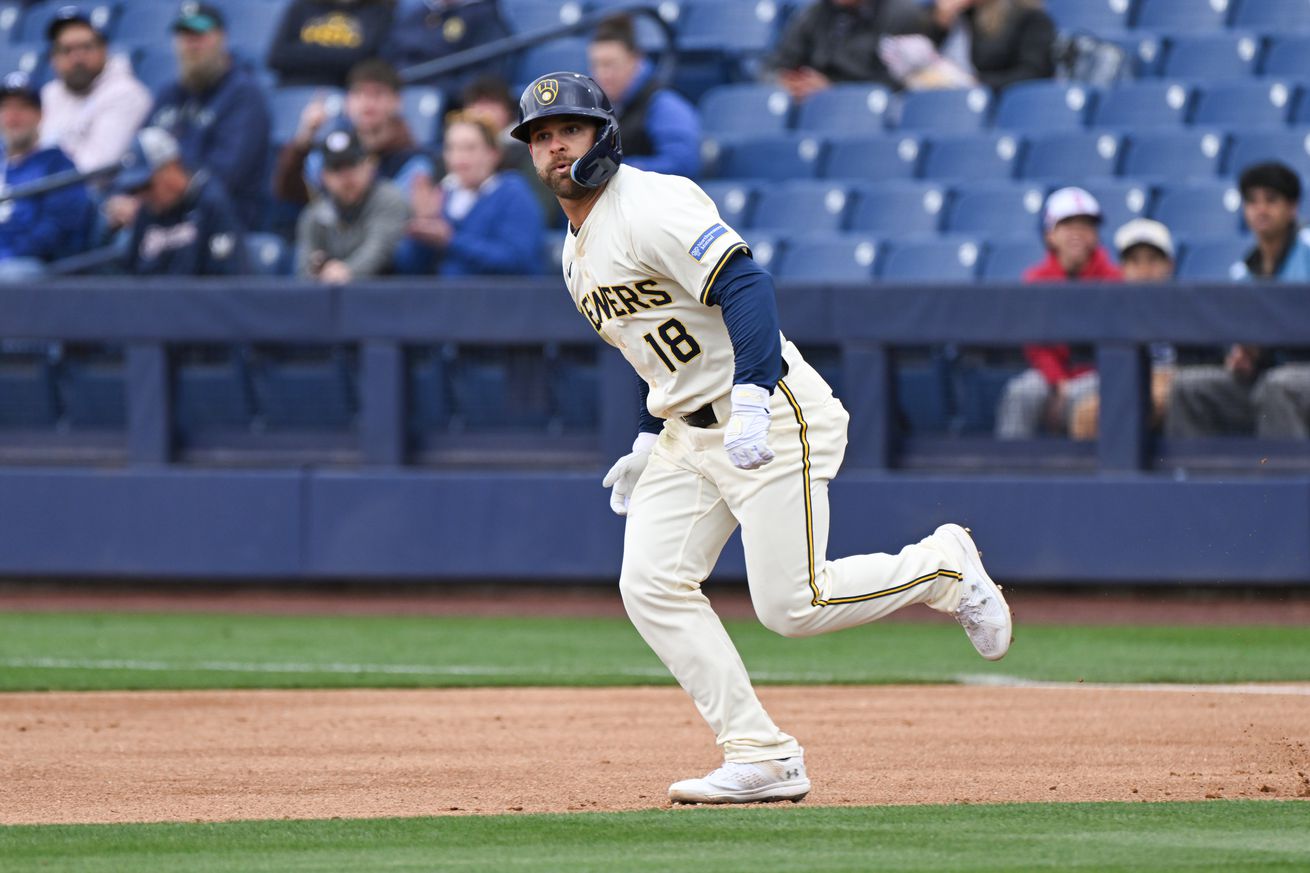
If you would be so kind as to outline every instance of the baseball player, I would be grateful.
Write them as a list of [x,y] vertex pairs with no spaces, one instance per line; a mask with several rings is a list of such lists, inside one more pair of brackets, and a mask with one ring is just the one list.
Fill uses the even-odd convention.
[[617,347],[641,377],[644,409],[632,452],[617,461],[604,479],[614,512],[627,517],[620,591],[633,624],[692,698],[722,747],[725,764],[704,777],[675,782],[668,793],[678,803],[738,803],[801,799],[811,790],[799,742],[776,726],[757,699],[743,663],[701,588],[734,528],[741,525],[751,597],[761,622],[783,636],[812,635],[865,624],[915,602],[955,615],[984,659],[999,660],[1011,644],[1011,613],[966,529],[950,523],[898,552],[827,560],[828,482],[837,472],[845,450],[848,415],[822,378],[780,332],[771,276],[755,262],[742,238],[722,221],[711,199],[691,180],[624,167],[619,130],[609,102],[596,82],[581,74],[563,71],[538,78],[524,91],[513,136],[529,144],[539,178],[554,192],[571,225],[563,248],[562,273],[576,306],[605,342]]

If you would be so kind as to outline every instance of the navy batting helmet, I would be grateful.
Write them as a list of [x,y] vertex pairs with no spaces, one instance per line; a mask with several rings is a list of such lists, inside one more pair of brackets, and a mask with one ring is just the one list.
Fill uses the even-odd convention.
[[532,120],[554,116],[579,116],[596,119],[602,124],[594,146],[572,165],[571,175],[575,182],[585,187],[599,187],[614,175],[622,161],[622,148],[618,124],[610,102],[598,84],[588,76],[572,72],[556,72],[539,77],[524,90],[519,102],[520,122],[510,131],[513,137],[527,144]]

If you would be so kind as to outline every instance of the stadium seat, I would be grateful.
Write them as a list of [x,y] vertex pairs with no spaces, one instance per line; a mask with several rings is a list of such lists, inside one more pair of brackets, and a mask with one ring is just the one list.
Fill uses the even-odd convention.
[[576,22],[584,12],[583,4],[574,0],[562,3],[549,0],[499,0],[502,20],[516,33],[529,33]]
[[945,232],[963,234],[989,240],[1010,239],[1027,240],[1041,238],[1040,217],[1045,199],[1045,190],[1039,187],[1016,184],[997,184],[976,183],[956,189],[946,216]]
[[1177,278],[1198,281],[1226,281],[1232,279],[1235,265],[1244,259],[1254,244],[1250,237],[1227,236],[1213,239],[1190,239],[1183,245],[1177,270]]
[[1009,380],[1027,368],[1016,349],[1010,356],[992,353],[966,352],[957,357],[951,372],[955,414],[954,431],[960,434],[991,434],[994,430],[996,409]]
[[934,240],[894,242],[880,262],[879,275],[885,282],[972,282],[976,275],[982,249],[975,240],[942,238]]
[[252,383],[260,420],[268,430],[295,430],[340,431],[351,427],[355,415],[347,366],[338,350],[324,349],[309,351],[297,351],[294,355],[280,356],[265,355],[257,357],[251,368]]
[[882,132],[885,124],[885,116],[891,101],[890,93],[882,86],[862,84],[839,84],[808,97],[800,106],[797,119],[797,126],[799,130],[831,137],[872,136]]
[[1260,41],[1256,36],[1244,33],[1220,33],[1222,34],[1178,35],[1167,39],[1159,69],[1161,76],[1199,81],[1210,81],[1247,78],[1253,74],[1260,54]]
[[934,236],[939,229],[946,200],[946,192],[942,187],[929,183],[894,182],[864,187],[857,191],[855,203],[851,210],[848,226],[852,231],[869,233],[882,237]]
[[177,4],[164,0],[134,0],[121,5],[113,31],[114,42],[120,45],[171,47],[171,35],[170,26],[177,9]]
[[1242,130],[1259,129],[1277,129],[1286,125],[1294,92],[1292,85],[1280,81],[1252,80],[1243,82],[1227,82],[1207,85],[1199,92],[1194,101],[1191,119],[1192,124],[1216,126]]
[[0,44],[7,44],[16,40],[16,34],[22,22],[24,6],[23,0],[0,0]]
[[1185,120],[1190,98],[1190,88],[1182,83],[1166,81],[1125,83],[1103,91],[1096,101],[1092,117],[1092,126],[1140,130],[1144,128],[1164,128],[1181,126]]
[[221,6],[227,20],[226,26],[228,42],[234,53],[260,68],[264,67],[271,45],[284,11],[290,0],[229,0]]
[[1035,232],[1028,240],[1015,239],[990,242],[985,249],[980,276],[983,281],[1019,281],[1026,270],[1044,260],[1048,252]]
[[[1301,34],[1290,36],[1272,36],[1261,66],[1262,75],[1300,80],[1310,80],[1310,35]],[[1310,10],[1310,2],[1302,2],[1305,9]]]
[[248,264],[252,274],[264,276],[287,276],[293,274],[293,253],[291,248],[280,235],[269,233],[249,233],[245,237]]
[[0,430],[54,428],[57,417],[56,392],[49,361],[46,356],[37,354],[0,353]]
[[725,177],[763,179],[782,181],[815,177],[823,151],[823,143],[818,137],[786,135],[745,140],[733,143],[719,162],[720,175]]
[[714,201],[720,215],[728,225],[740,231],[745,228],[749,227],[757,194],[755,188],[749,182],[730,180],[713,180],[702,183],[701,187]]
[[1093,100],[1093,92],[1083,85],[1049,81],[1018,82],[1003,91],[998,102],[994,124],[998,128],[1028,132],[1039,132],[1062,130],[1073,131],[1083,129]]
[[1073,32],[1082,31],[1097,34],[1111,34],[1121,31],[1127,27],[1128,15],[1131,5],[1130,0],[1047,0],[1046,8],[1062,32]]
[[752,223],[753,228],[795,236],[809,233],[834,232],[842,227],[851,199],[848,191],[841,185],[826,181],[797,181],[763,188],[756,202]]
[[58,368],[58,388],[62,412],[62,424],[73,430],[104,431],[123,430],[126,424],[125,364],[121,356],[96,352],[79,353],[66,350],[65,356]]
[[447,366],[455,414],[463,427],[476,430],[543,429],[550,420],[552,398],[548,386],[549,375],[542,365],[537,349],[461,347],[459,353]]
[[269,106],[271,117],[271,142],[275,145],[284,144],[294,137],[302,112],[312,101],[324,97],[329,116],[339,115],[343,107],[343,96],[340,91],[316,86],[285,86],[278,88],[271,93]]
[[1174,236],[1180,239],[1227,237],[1239,233],[1241,218],[1241,197],[1235,186],[1226,182],[1210,182],[1203,184],[1191,184],[1169,188],[1161,191],[1151,212],[1151,216],[1166,225]]
[[989,179],[1002,180],[1014,178],[1021,152],[1021,141],[1012,134],[975,134],[967,136],[934,137],[927,142],[921,169],[922,178],[942,181],[960,179]]
[[1130,137],[1126,140],[1120,171],[1123,176],[1168,180],[1195,179],[1208,179],[1217,176],[1225,139],[1216,132],[1200,130],[1147,133]]
[[1297,131],[1262,132],[1233,134],[1225,163],[1225,174],[1231,177],[1238,177],[1244,168],[1256,163],[1272,160],[1278,160],[1292,167],[1306,179],[1310,181],[1310,130],[1302,129]]
[[943,133],[968,133],[978,131],[986,126],[991,105],[990,91],[983,88],[965,88],[959,89],[912,91],[904,95],[897,119],[897,125],[901,130]]
[[[14,36],[21,41],[35,43],[46,42],[46,29],[60,10],[70,5],[66,0],[44,0],[44,2],[30,4],[23,13],[21,21]],[[78,5],[79,10],[88,17],[96,27],[108,32],[112,32],[115,14],[118,10],[118,4],[110,2],[97,2]]]
[[778,235],[762,231],[746,230],[741,235],[750,249],[752,257],[758,264],[767,269],[772,269],[773,264],[782,256],[786,248],[786,242]]
[[16,43],[8,45],[0,45],[0,68],[7,72],[20,71],[27,74],[37,85],[43,84],[50,76],[45,43]]
[[785,251],[775,263],[772,271],[780,278],[799,281],[847,282],[871,283],[879,248],[873,237],[858,235],[793,236],[789,241]]
[[1135,23],[1136,28],[1168,33],[1202,33],[1220,31],[1226,27],[1230,0],[1139,0]]
[[1238,0],[1238,7],[1233,16],[1232,23],[1234,27],[1275,34],[1293,31],[1310,31],[1310,4],[1302,0]]
[[1051,182],[1052,187],[1073,184],[1082,187],[1095,197],[1102,210],[1103,222],[1103,236],[1107,241],[1115,230],[1131,219],[1145,216],[1150,200],[1150,187],[1138,180],[1064,179]]
[[1310,87],[1302,87],[1298,92],[1296,96],[1290,118],[1291,125],[1310,125]]
[[254,415],[253,401],[241,366],[234,360],[222,361],[185,361],[177,363],[174,370],[173,399],[178,430],[184,439],[202,432],[241,432],[250,429]]
[[683,0],[676,27],[676,44],[680,52],[714,52],[732,55],[761,54],[772,48],[778,25],[778,7],[772,0]]
[[594,349],[586,347],[561,349],[549,358],[550,379],[549,386],[553,416],[565,430],[595,430],[600,424],[600,373]]
[[850,140],[838,139],[830,142],[823,165],[822,175],[826,178],[875,182],[916,178],[922,147],[920,141],[913,136],[903,135]]
[[741,137],[784,133],[788,129],[792,106],[791,97],[777,86],[749,85],[724,85],[710,89],[700,98],[699,107],[703,130],[707,133]]
[[1115,176],[1121,148],[1119,139],[1115,134],[1100,132],[1056,133],[1028,139],[1020,169],[1020,177],[1026,179],[1084,178],[1101,178]]
[[950,418],[950,362],[943,351],[922,351],[916,350],[897,350],[893,369],[899,425],[910,434],[946,432]]
[[446,428],[449,420],[448,397],[444,357],[441,346],[417,346],[410,348],[407,357],[407,401],[411,432],[420,433]]
[[445,100],[442,90],[434,87],[409,86],[402,89],[402,113],[414,137],[415,141],[422,145],[430,145],[439,143],[442,133],[442,122],[445,111]]
[[133,70],[136,77],[155,94],[165,86],[178,79],[178,66],[176,58],[170,46],[144,46],[133,52]]
[[544,74],[562,70],[587,70],[587,40],[578,38],[558,40],[539,45],[527,50],[520,56],[517,66],[516,81],[527,83]]

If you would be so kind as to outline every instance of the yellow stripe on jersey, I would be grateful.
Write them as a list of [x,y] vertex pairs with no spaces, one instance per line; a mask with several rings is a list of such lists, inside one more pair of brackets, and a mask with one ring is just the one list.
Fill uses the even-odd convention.
[[739,242],[727,249],[719,259],[707,278],[701,291],[699,300],[703,304],[708,305],[708,295],[723,268],[735,253],[743,251],[749,256],[751,252],[744,242]]
[[810,448],[808,442],[808,426],[799,403],[784,381],[779,380],[778,389],[782,391],[793,411],[800,429],[799,436],[802,447],[802,467],[808,562],[808,580],[812,595],[812,605],[817,607],[862,602],[896,594],[940,578],[962,579],[962,574],[956,571],[942,570],[884,589],[865,594],[839,598],[823,599],[817,585],[814,546],[813,513],[810,473]]

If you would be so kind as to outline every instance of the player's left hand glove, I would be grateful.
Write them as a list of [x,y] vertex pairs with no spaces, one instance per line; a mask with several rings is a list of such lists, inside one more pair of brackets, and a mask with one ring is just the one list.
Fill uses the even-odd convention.
[[774,453],[767,444],[767,439],[770,422],[769,392],[762,387],[751,384],[739,384],[733,386],[731,394],[732,404],[731,416],[724,431],[725,448],[733,465],[741,469],[748,470],[759,468],[773,460]]
[[603,479],[603,487],[612,488],[610,503],[612,509],[618,516],[627,516],[631,495],[648,462],[651,451],[658,439],[658,435],[652,433],[642,432],[635,439],[631,453],[620,458],[612,467]]

